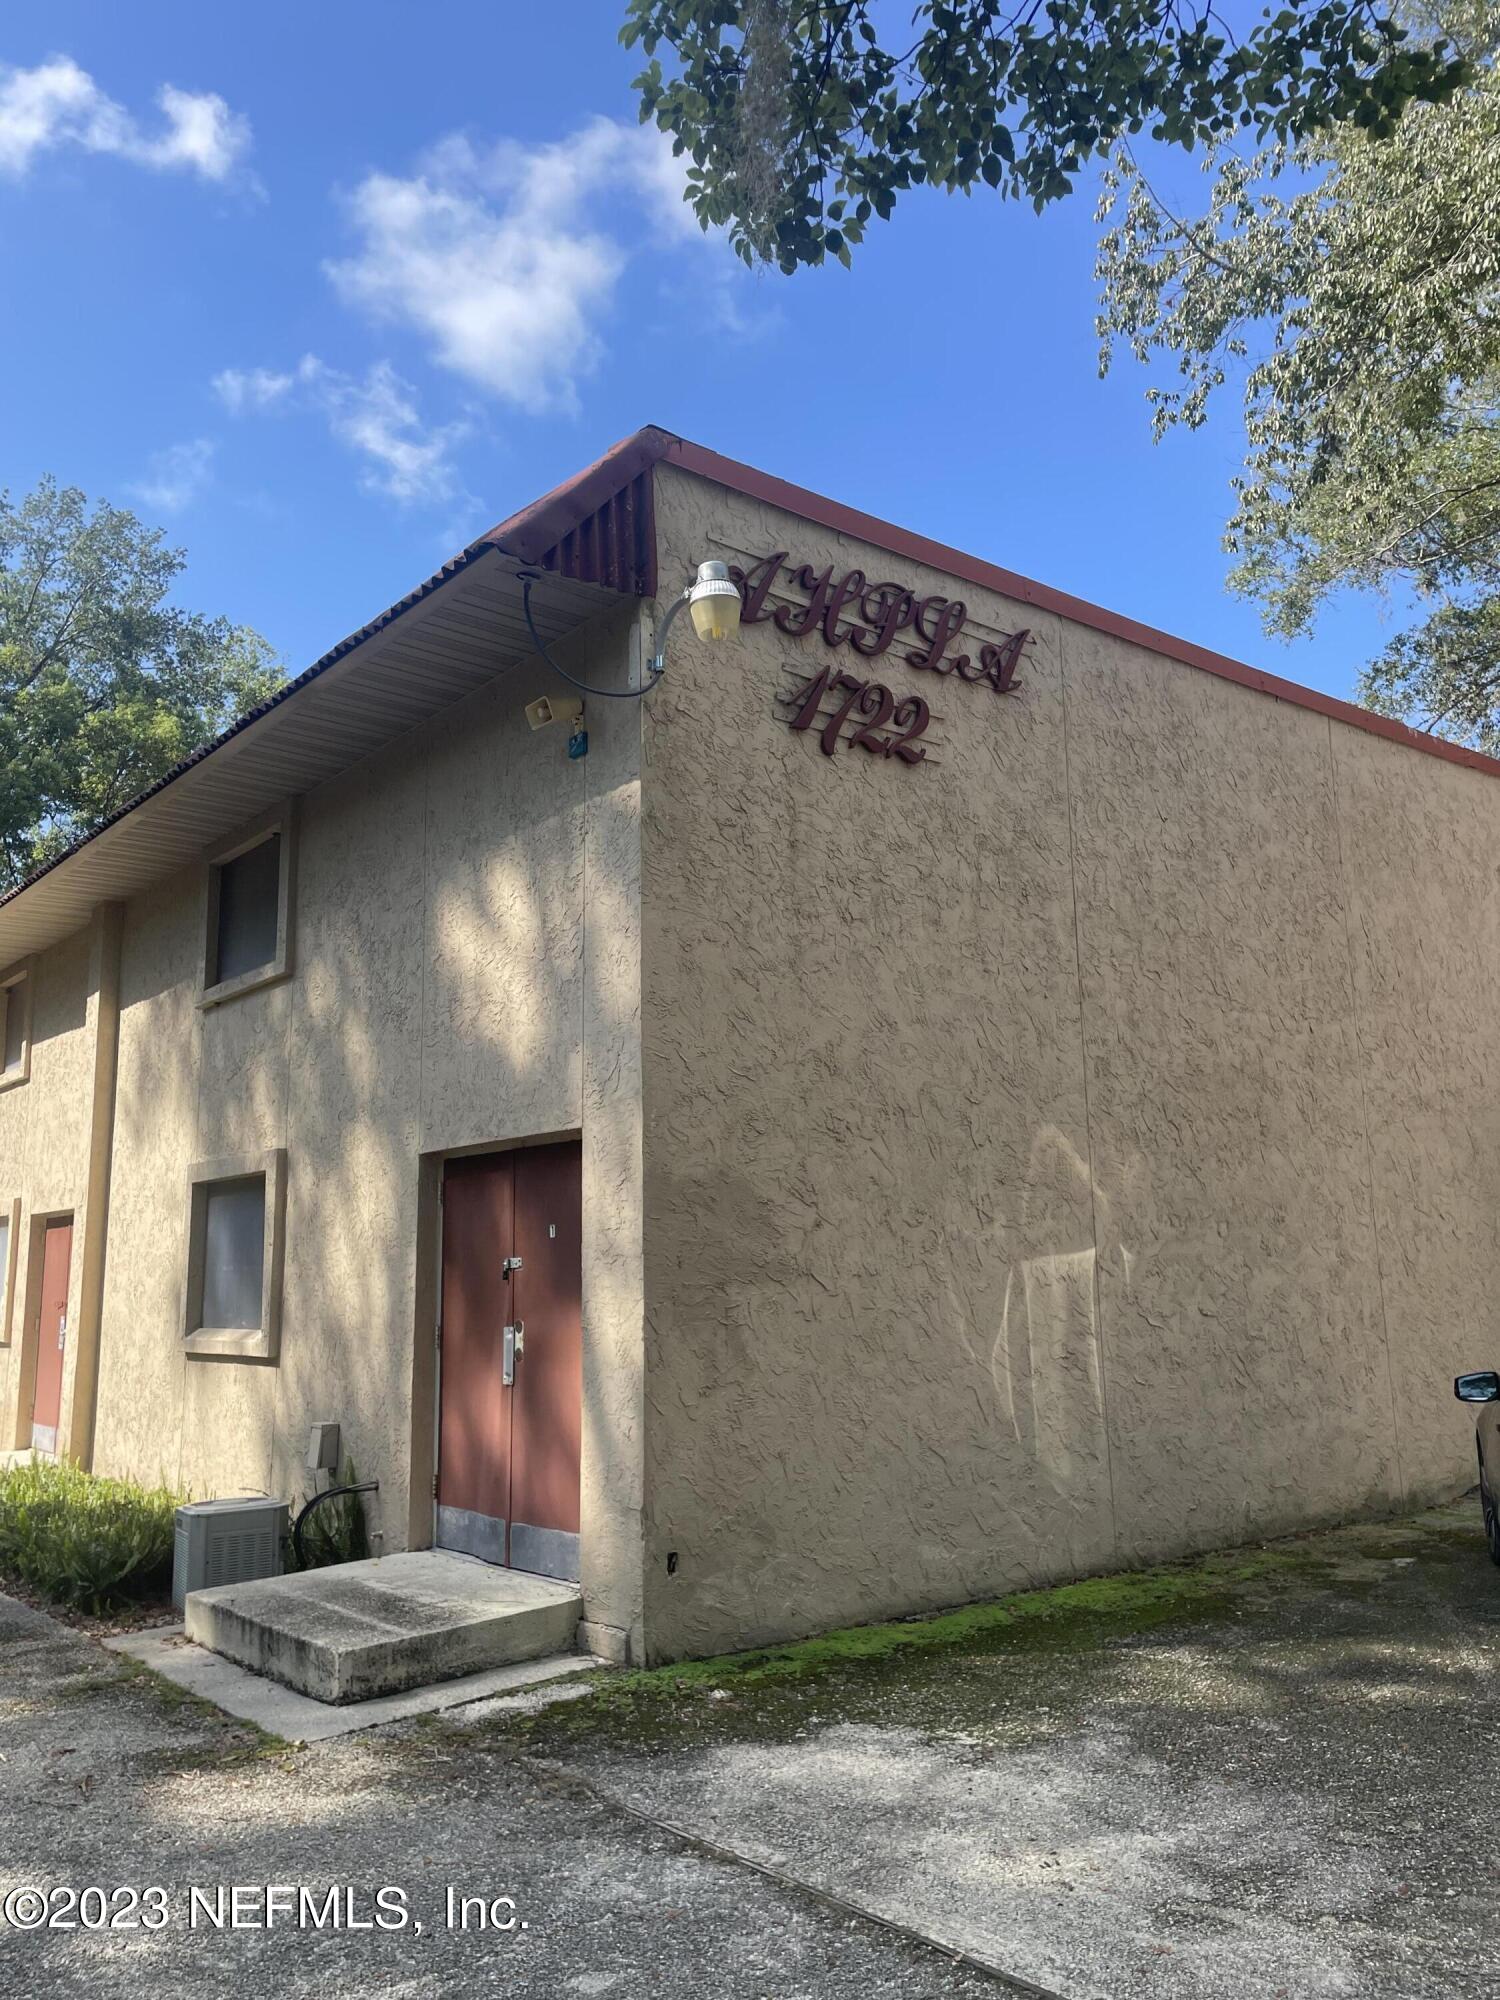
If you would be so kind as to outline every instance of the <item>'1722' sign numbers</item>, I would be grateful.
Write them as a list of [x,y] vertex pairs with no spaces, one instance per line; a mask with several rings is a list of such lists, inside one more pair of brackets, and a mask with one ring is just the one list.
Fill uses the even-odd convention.
[[[899,700],[884,683],[863,681],[847,673],[835,674],[831,665],[816,676],[794,697],[799,705],[788,719],[791,729],[804,732],[821,722],[819,742],[824,755],[832,756],[838,746],[844,725],[852,712],[858,725],[846,741],[879,756],[893,755],[911,764],[925,759],[926,749],[918,741],[929,725],[930,711],[925,699],[914,694]],[[821,703],[830,692],[837,704],[824,714]],[[880,733],[891,724],[894,734]]]
[[[894,582],[870,582],[859,568],[835,577],[833,567],[789,564],[785,549],[765,556],[748,569],[730,569],[742,597],[741,623],[769,622],[797,640],[817,634],[830,649],[847,648],[868,661],[890,652],[911,668],[986,686],[1002,696],[1017,691],[1017,672],[1031,632],[1024,628],[980,644],[974,654],[952,650],[968,619],[966,604],[934,594],[922,596]],[[875,754],[915,765],[927,756],[920,740],[932,719],[927,702],[916,694],[899,697],[886,685],[827,667],[789,699],[797,705],[785,718],[793,730],[806,732],[818,724],[820,749],[831,757],[841,740]],[[773,603],[772,593],[784,575],[806,599]],[[855,726],[847,737],[841,733],[852,719]]]

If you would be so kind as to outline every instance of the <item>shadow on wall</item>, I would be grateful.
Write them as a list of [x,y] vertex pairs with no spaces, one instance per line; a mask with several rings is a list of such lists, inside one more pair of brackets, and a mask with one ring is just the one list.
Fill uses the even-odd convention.
[[[112,1214],[101,1374],[98,1467],[212,1492],[304,1489],[307,1429],[315,1421],[339,1421],[345,1449],[382,1488],[371,1509],[376,1551],[405,1541],[419,1193],[422,1154],[550,1134],[582,1124],[579,1034],[584,1012],[584,833],[588,764],[541,765],[523,737],[520,807],[497,771],[496,730],[509,725],[518,690],[504,683],[467,705],[470,722],[418,756],[406,745],[302,801],[293,977],[205,1012],[196,1005],[202,950],[201,874],[190,869],[132,906],[127,918]],[[190,1167],[193,1160],[278,1145],[288,1152],[281,1352],[276,1364],[188,1357],[181,1342]],[[631,893],[626,854],[588,854],[588,905],[600,925],[618,921]],[[639,989],[605,974],[590,991],[590,1011],[610,1010],[605,1033],[634,1033]],[[517,826],[507,820],[546,791],[552,795]]]

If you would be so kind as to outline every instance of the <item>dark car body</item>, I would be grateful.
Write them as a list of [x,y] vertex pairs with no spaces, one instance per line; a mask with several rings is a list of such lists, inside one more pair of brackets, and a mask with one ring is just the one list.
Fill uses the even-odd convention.
[[1462,1374],[1455,1379],[1454,1392],[1458,1400],[1477,1406],[1476,1442],[1478,1458],[1481,1505],[1487,1542],[1492,1559],[1500,1565],[1500,1372],[1489,1370]]

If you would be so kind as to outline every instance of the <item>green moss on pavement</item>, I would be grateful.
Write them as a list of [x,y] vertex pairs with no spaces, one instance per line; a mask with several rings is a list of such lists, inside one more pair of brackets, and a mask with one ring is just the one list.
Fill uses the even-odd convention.
[[1461,1504],[1403,1522],[1367,1523],[1135,1571],[1089,1578],[917,1618],[846,1628],[784,1644],[645,1670],[602,1670],[586,1695],[475,1727],[474,1742],[561,1750],[591,1739],[606,1744],[788,1737],[806,1726],[839,1720],[882,1722],[898,1712],[914,1727],[1010,1740],[1035,1739],[1128,1677],[1129,1641],[1173,1628],[1231,1623],[1276,1594],[1339,1595],[1353,1603],[1382,1588],[1387,1565],[1400,1561],[1470,1561],[1478,1527]]

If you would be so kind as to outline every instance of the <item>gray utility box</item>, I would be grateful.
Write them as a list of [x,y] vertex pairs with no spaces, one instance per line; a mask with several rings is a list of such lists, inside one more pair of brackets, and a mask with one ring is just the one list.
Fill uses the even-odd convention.
[[175,1607],[181,1608],[188,1593],[199,1589],[280,1575],[283,1568],[282,1550],[288,1515],[287,1503],[259,1495],[186,1504],[176,1511],[172,1594]]

